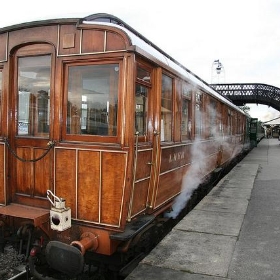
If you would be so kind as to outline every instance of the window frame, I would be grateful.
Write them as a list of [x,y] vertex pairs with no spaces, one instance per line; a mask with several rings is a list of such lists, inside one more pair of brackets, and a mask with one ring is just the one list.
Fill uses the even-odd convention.
[[228,136],[232,136],[233,134],[233,110],[230,108],[228,108],[227,111],[227,134]]
[[[192,128],[193,130],[192,123],[192,98],[193,86],[189,83],[185,81],[182,81],[181,88],[181,110],[180,119],[181,117],[180,124],[180,129],[181,141],[184,142],[191,141],[192,137]],[[186,100],[187,102],[188,111],[187,114],[187,119],[188,123],[184,125],[184,126],[187,130],[187,133],[185,134],[181,133],[183,132],[183,126],[182,126],[183,122],[183,104]],[[187,94],[184,94],[185,90],[187,90]],[[183,140],[183,136],[186,136],[185,140],[184,138]]]
[[[194,93],[195,97],[194,98],[194,121],[195,125],[194,130],[195,138],[199,138],[202,139],[204,134],[203,127],[204,127],[203,123],[204,119],[204,113],[203,115],[204,109],[203,111],[204,99],[204,93],[200,90],[196,90]],[[197,117],[197,111],[199,111],[199,116],[200,114],[199,121],[199,125],[197,122],[198,118]],[[196,109],[199,108],[199,110]]]
[[[172,75],[166,72],[162,72],[161,79],[161,83],[160,102],[160,133],[160,140],[161,144],[169,144],[174,142],[174,130],[175,114],[174,110],[175,102],[175,95],[176,97],[175,90],[175,82],[176,78]],[[162,121],[162,103],[163,95],[162,97],[163,91],[162,86],[163,80],[163,76],[165,76],[171,79],[172,88],[171,91],[171,99],[170,99],[172,103],[171,106],[171,119],[170,138],[172,139],[165,140],[164,141],[162,137],[163,132]]]
[[[31,92],[27,92],[29,93],[28,100],[29,98],[28,105],[28,119],[31,121],[28,125],[28,133],[20,134],[19,129],[20,114],[18,111],[17,117],[16,124],[17,122],[17,127],[15,132],[17,137],[40,138],[44,139],[50,138],[51,130],[51,110],[50,106],[51,98],[52,74],[52,54],[48,53],[42,54],[39,53],[35,55],[31,55],[17,56],[17,71],[19,71],[19,65],[20,65],[19,61],[26,59],[32,59],[40,57],[49,57],[50,64],[49,65],[49,88],[48,92],[44,90],[39,94],[38,94],[42,89],[37,93]],[[47,108],[47,116],[46,120],[49,127],[48,126],[47,132],[43,131],[40,131],[39,126],[39,112],[43,108],[45,112]],[[17,85],[18,85],[16,101],[17,103],[17,110],[20,111],[20,96],[19,94],[20,90],[19,86],[21,85],[19,79],[19,72],[17,74]],[[46,99],[44,94],[47,94],[47,98],[48,102],[46,107],[40,106],[41,98]],[[41,73],[37,72],[37,75]]]
[[218,104],[217,100],[211,97],[209,99],[209,105],[207,106],[208,110],[208,116],[207,120],[209,129],[208,128],[208,132],[209,138],[216,138],[217,134],[219,133],[218,130],[217,124],[218,110]]
[[17,139],[41,139],[39,140],[48,139],[52,139],[54,135],[54,127],[55,125],[53,121],[54,113],[54,109],[51,105],[50,112],[50,119],[49,117],[50,125],[48,134],[43,134],[34,136],[22,135],[17,135],[18,129],[18,114],[14,113],[18,111],[18,89],[19,91],[18,84],[18,66],[19,66],[18,62],[20,58],[30,57],[45,56],[51,55],[50,88],[50,104],[53,104],[54,96],[54,88],[55,66],[54,68],[55,62],[55,55],[53,46],[47,43],[43,43],[37,42],[39,43],[33,43],[22,46],[18,49],[11,55],[14,65],[15,72],[13,76],[13,100],[12,104],[13,108],[12,120],[13,124],[12,130]]
[[[121,81],[123,74],[123,61],[120,59],[98,59],[94,60],[83,60],[63,61],[63,104],[62,108],[63,124],[61,130],[62,140],[67,142],[68,141],[91,142],[117,143],[120,143],[120,138],[121,138],[120,134],[121,130],[120,127],[122,124],[121,120],[122,116],[121,107]],[[79,134],[71,134],[67,133],[67,123],[68,101],[68,83],[69,71],[70,67],[81,66],[105,65],[116,64],[120,65],[119,66],[118,86],[117,105],[117,114],[116,135],[112,136],[106,135],[101,135]]]
[[[134,105],[136,105],[135,100],[136,96],[136,89],[137,85],[143,86],[143,87],[147,88],[147,100],[148,102],[146,116],[146,134],[142,135],[138,135],[138,140],[139,142],[143,142],[152,141],[151,137],[152,133],[149,129],[149,121],[152,117],[152,105],[153,103],[152,98],[153,78],[153,68],[150,66],[143,63],[139,61],[137,61],[135,69],[136,74],[135,75],[135,83],[134,100]],[[144,80],[139,78],[137,74],[138,74],[138,68],[140,68],[150,73],[150,81]],[[134,109],[134,131],[136,134],[135,125],[136,125],[135,121],[136,115],[135,117],[136,109],[135,107]]]

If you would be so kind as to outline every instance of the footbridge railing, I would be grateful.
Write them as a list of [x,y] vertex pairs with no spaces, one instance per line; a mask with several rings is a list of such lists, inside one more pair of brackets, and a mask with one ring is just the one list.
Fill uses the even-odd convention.
[[224,96],[231,100],[235,105],[242,106],[247,103],[252,103],[268,105],[277,110],[280,111],[280,88],[273,86],[265,84],[253,83],[236,83],[232,84],[210,84],[211,87],[223,96]]

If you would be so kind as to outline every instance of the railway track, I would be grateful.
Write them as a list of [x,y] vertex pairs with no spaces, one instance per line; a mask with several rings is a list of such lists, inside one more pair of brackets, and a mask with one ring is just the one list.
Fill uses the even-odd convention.
[[0,272],[0,279],[3,280],[21,280],[26,279],[27,275],[26,269],[24,265],[20,265],[20,266],[13,268],[9,268],[6,270]]
[[[16,279],[20,280],[23,279],[27,279],[26,263],[25,260],[26,259],[25,255],[21,254],[18,253],[18,252],[12,244],[13,243],[7,243],[6,245],[0,248],[0,280],[9,280]],[[0,244],[3,245],[3,243]]]

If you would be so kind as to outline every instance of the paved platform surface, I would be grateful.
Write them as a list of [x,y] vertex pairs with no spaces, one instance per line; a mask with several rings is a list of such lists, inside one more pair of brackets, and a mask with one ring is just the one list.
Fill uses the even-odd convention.
[[125,280],[146,280],[150,279],[171,280],[223,280],[227,279],[234,280],[280,280],[280,147],[278,139],[263,139],[234,169],[217,184],[212,190],[158,245],[137,267]]

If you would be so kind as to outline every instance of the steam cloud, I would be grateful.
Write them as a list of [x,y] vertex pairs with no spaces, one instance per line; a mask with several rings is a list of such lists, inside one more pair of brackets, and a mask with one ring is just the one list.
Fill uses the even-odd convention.
[[[196,138],[192,144],[191,155],[191,164],[189,168],[183,178],[182,183],[181,191],[180,195],[176,197],[174,203],[172,207],[172,211],[165,214],[165,216],[175,219],[181,211],[184,208],[191,197],[194,190],[198,188],[203,182],[206,178],[203,176],[198,176],[206,173],[206,160],[207,152],[201,148],[200,144],[202,139]],[[232,147],[233,143],[229,143],[225,141],[227,137],[224,134],[223,127],[221,123],[216,127],[211,127],[211,132],[218,146],[222,146],[224,151]],[[235,146],[232,152],[232,158],[234,158],[238,152],[239,153],[243,146],[243,143],[235,143]],[[209,110],[210,114],[215,114],[215,118],[218,117],[221,121],[221,118],[217,116],[217,112],[210,108]]]

